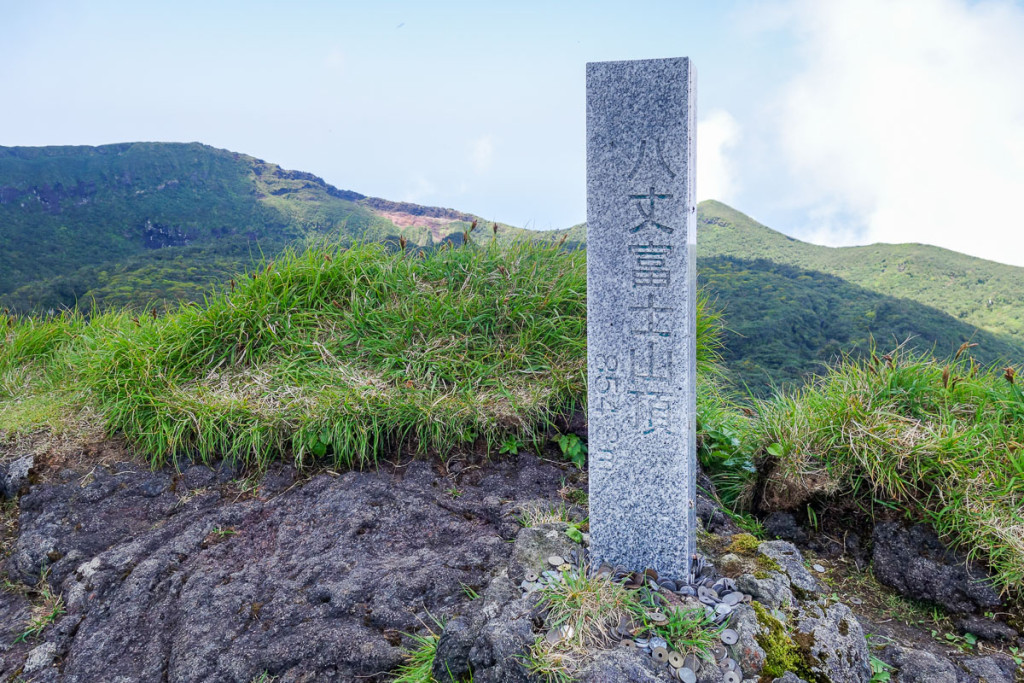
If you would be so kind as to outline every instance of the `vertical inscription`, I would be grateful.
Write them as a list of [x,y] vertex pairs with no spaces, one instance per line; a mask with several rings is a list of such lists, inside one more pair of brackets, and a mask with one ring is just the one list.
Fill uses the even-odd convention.
[[680,579],[688,573],[695,546],[694,492],[695,488],[695,380],[694,257],[695,253],[694,150],[694,73],[688,58],[596,63],[587,65],[588,311],[588,397],[591,464],[590,487],[592,552],[595,560],[625,565],[632,569],[652,568]]

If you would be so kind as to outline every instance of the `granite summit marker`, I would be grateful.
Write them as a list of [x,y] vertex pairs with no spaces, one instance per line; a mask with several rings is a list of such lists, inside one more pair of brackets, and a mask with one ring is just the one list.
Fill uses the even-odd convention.
[[631,570],[655,569],[663,576],[688,579],[695,550],[695,387],[696,365],[695,263],[696,241],[695,163],[695,74],[689,58],[589,63],[587,67],[587,195],[588,377],[591,551],[594,562],[621,565]]

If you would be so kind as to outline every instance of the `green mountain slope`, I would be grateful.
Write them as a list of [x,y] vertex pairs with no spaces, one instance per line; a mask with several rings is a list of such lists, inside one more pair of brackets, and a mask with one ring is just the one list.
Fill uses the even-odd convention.
[[833,275],[871,291],[890,296],[909,299],[945,312],[960,320],[997,334],[1009,335],[1024,343],[1024,268],[1001,264],[936,247],[918,244],[875,244],[866,246],[835,248],[813,245],[790,238],[719,202],[705,201],[699,205],[698,254],[705,257],[722,256],[749,259],[764,259]]
[[723,313],[725,328],[723,356],[727,370],[734,380],[763,396],[773,387],[800,384],[808,373],[820,373],[844,353],[859,355],[869,353],[873,342],[881,355],[903,344],[909,349],[948,358],[965,342],[973,343],[972,356],[985,365],[1024,358],[1024,346],[1006,335],[997,335],[964,322],[937,309],[909,299],[883,295],[828,274],[761,259],[742,259],[726,256],[701,257],[698,262],[698,280]]
[[[194,143],[128,143],[95,147],[0,148],[0,303],[20,311],[74,306],[80,298],[104,305],[143,305],[151,300],[195,299],[209,286],[296,241],[405,238],[413,245],[427,246],[462,233],[475,217],[457,211],[392,202],[334,188],[312,174],[288,170],[249,156]],[[490,239],[489,231],[479,230],[473,237],[478,240]],[[506,226],[503,237],[521,232]]]

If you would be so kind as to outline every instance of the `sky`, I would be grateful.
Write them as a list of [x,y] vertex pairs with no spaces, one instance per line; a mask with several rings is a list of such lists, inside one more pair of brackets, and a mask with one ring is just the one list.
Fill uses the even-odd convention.
[[690,56],[698,72],[698,198],[721,200],[774,229],[806,241],[834,246],[887,242],[921,242],[1024,267],[1024,41],[1024,0],[675,0],[671,2],[397,1],[192,2],[0,0],[0,145],[93,145],[129,141],[197,141],[317,174],[335,186],[389,199],[455,208],[505,223],[538,229],[563,228],[585,220],[585,64],[590,61]]

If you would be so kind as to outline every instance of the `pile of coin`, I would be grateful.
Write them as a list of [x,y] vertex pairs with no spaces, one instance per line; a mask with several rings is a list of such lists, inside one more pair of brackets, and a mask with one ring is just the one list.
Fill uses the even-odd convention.
[[[662,579],[654,569],[637,572],[605,564],[591,571],[593,578],[606,578],[632,589],[646,588],[654,599],[664,605],[671,603],[663,594],[670,592],[678,596],[695,598],[703,605],[708,618],[720,627],[724,627],[738,605],[751,602],[752,597],[737,590],[733,579],[704,576],[704,563],[702,558],[696,559],[692,576],[687,580]],[[656,634],[654,629],[623,618],[609,636],[623,646],[637,648],[668,669],[674,677],[685,683],[695,683],[699,663],[695,655],[687,655],[671,650],[667,641]],[[574,550],[566,557],[555,555],[546,558],[550,568],[539,573],[528,571],[520,585],[523,590],[530,593],[550,585],[565,582],[566,574],[578,576],[588,565],[588,552],[585,548],[581,553]],[[730,657],[727,647],[737,644],[740,635],[731,628],[722,628],[718,634],[720,642],[712,649],[711,654],[722,673],[722,683],[741,683],[742,672],[736,660]],[[656,627],[667,625],[669,616],[659,608],[645,613],[646,621]],[[573,634],[564,632],[565,626],[553,630],[546,635],[547,642],[555,643]]]

